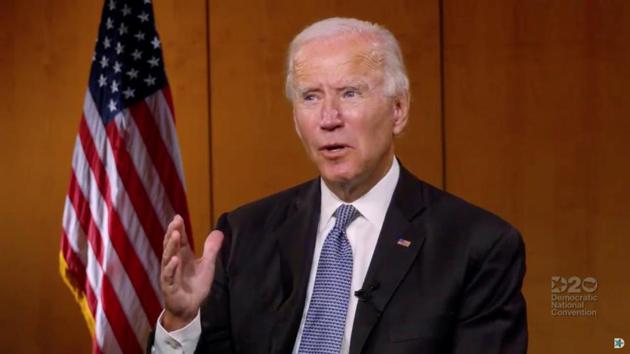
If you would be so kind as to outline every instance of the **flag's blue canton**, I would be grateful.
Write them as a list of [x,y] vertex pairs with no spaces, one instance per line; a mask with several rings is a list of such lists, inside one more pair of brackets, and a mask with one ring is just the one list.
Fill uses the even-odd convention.
[[352,249],[346,236],[346,227],[361,214],[352,205],[342,204],[335,212],[336,219],[334,226],[327,236],[321,251],[312,294],[299,347],[299,354],[336,354],[340,352],[344,332],[351,289],[353,262]]
[[90,75],[89,88],[101,117],[105,124],[119,112],[133,103],[140,100],[162,88],[167,81],[164,69],[160,41],[154,25],[153,11],[150,0],[107,0],[104,5],[96,47],[93,57]]

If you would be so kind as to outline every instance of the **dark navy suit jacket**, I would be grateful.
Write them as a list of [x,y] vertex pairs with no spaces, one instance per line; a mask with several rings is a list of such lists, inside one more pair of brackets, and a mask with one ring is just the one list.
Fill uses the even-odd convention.
[[[407,353],[445,353],[472,354],[525,353],[527,349],[526,307],[521,288],[525,270],[524,244],[518,231],[496,216],[419,180],[402,167],[401,172],[364,284],[364,291],[358,304],[351,337],[350,353],[402,354]],[[220,217],[218,226],[226,235],[211,292],[201,311],[202,333],[196,353],[291,353],[303,312],[320,211],[320,181],[314,180],[237,209]],[[399,244],[399,239],[410,241],[407,246]]]

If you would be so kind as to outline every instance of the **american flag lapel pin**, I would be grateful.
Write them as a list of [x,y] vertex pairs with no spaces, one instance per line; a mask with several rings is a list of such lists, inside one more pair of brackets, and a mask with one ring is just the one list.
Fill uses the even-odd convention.
[[401,238],[399,238],[397,242],[397,244],[404,247],[409,248],[411,244],[411,241]]

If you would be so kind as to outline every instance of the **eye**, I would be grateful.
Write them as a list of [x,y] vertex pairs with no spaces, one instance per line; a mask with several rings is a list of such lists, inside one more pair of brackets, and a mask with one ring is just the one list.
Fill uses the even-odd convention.
[[304,93],[302,96],[303,103],[304,102],[313,102],[317,100],[318,98],[318,96],[314,93]]
[[342,94],[343,98],[353,98],[358,96],[359,94],[358,90],[351,88],[352,89],[348,89],[344,90]]

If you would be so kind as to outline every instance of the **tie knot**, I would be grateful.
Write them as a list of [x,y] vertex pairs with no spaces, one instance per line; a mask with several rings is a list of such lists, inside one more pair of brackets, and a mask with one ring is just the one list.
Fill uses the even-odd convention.
[[336,219],[334,227],[338,228],[341,230],[345,231],[346,227],[360,215],[359,211],[350,204],[343,204],[336,209],[335,214]]

